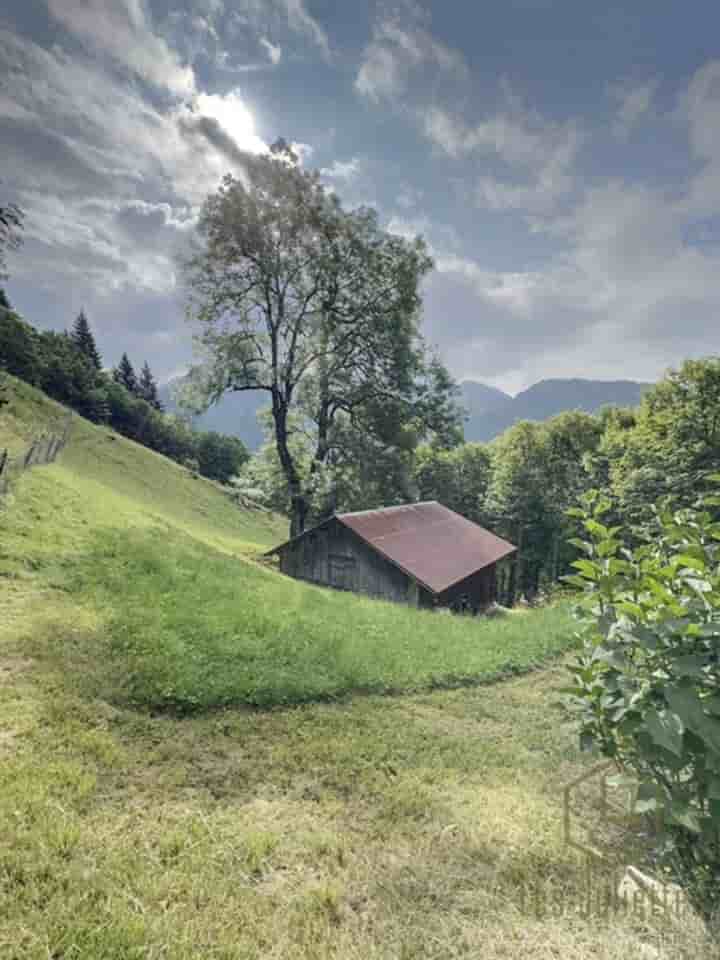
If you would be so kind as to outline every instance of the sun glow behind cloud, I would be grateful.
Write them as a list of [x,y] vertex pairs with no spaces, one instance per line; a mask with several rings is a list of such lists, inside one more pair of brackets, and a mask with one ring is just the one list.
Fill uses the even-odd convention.
[[195,99],[195,104],[198,112],[217,121],[226,133],[230,136],[240,149],[252,153],[260,153],[266,150],[267,146],[257,134],[253,115],[236,91],[232,91],[224,95],[207,94],[201,93]]

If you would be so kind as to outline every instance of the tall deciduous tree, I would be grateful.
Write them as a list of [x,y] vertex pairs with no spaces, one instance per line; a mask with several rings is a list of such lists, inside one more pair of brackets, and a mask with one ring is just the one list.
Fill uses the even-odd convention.
[[92,364],[98,371],[102,369],[102,362],[100,354],[97,348],[95,340],[84,311],[82,308],[74,323],[71,335],[74,342],[80,351],[89,359]]
[[[247,157],[242,181],[227,175],[217,193],[208,197],[201,212],[196,249],[182,264],[188,290],[188,316],[201,325],[200,345],[206,361],[191,371],[190,381],[207,406],[228,390],[262,390],[270,394],[274,441],[291,500],[291,535],[303,531],[316,477],[329,463],[339,426],[392,447],[414,442],[430,431],[448,435],[458,423],[452,383],[438,359],[430,357],[419,332],[419,282],[433,264],[420,237],[411,242],[380,230],[374,209],[343,210],[337,197],[325,191],[316,171],[304,172],[281,142],[268,155]],[[292,451],[290,424],[293,412],[300,412],[303,427],[311,436],[312,452],[305,470]]]
[[162,404],[159,398],[157,384],[147,361],[145,361],[140,376],[138,384],[138,390],[139,394],[150,406],[159,411],[163,409]]
[[126,390],[135,396],[139,396],[139,386],[137,377],[134,369],[126,353],[123,353],[119,364],[113,371],[113,379],[118,383],[125,387]]

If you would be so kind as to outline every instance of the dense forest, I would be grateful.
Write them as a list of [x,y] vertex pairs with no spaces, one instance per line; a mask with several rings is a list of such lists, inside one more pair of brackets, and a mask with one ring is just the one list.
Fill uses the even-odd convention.
[[0,369],[42,389],[45,393],[95,423],[105,423],[124,435],[218,482],[228,482],[248,458],[248,451],[239,439],[212,432],[198,432],[191,429],[183,418],[163,412],[155,379],[147,362],[137,374],[126,353],[113,371],[103,370],[101,357],[85,313],[81,311],[69,332],[39,331],[20,317],[12,308],[4,291],[0,288]]

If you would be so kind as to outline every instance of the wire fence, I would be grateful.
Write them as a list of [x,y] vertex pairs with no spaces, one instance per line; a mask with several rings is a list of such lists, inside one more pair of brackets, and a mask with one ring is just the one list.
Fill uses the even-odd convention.
[[12,481],[23,472],[37,466],[54,462],[67,443],[69,438],[72,420],[72,415],[68,415],[60,433],[47,433],[35,438],[24,452],[11,457],[7,449],[0,449],[0,498],[8,492]]

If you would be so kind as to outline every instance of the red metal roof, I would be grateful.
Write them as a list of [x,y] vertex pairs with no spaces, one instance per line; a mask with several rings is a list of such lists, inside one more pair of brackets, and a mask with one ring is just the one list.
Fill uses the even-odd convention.
[[336,519],[352,530],[376,550],[435,593],[440,593],[479,570],[494,563],[515,551],[516,547],[436,501],[430,501],[381,509],[336,515]]
[[[515,552],[515,546],[435,501],[429,501],[380,509],[334,515],[335,519],[353,531],[373,548],[437,595],[474,573]],[[277,546],[271,554],[282,548]]]

